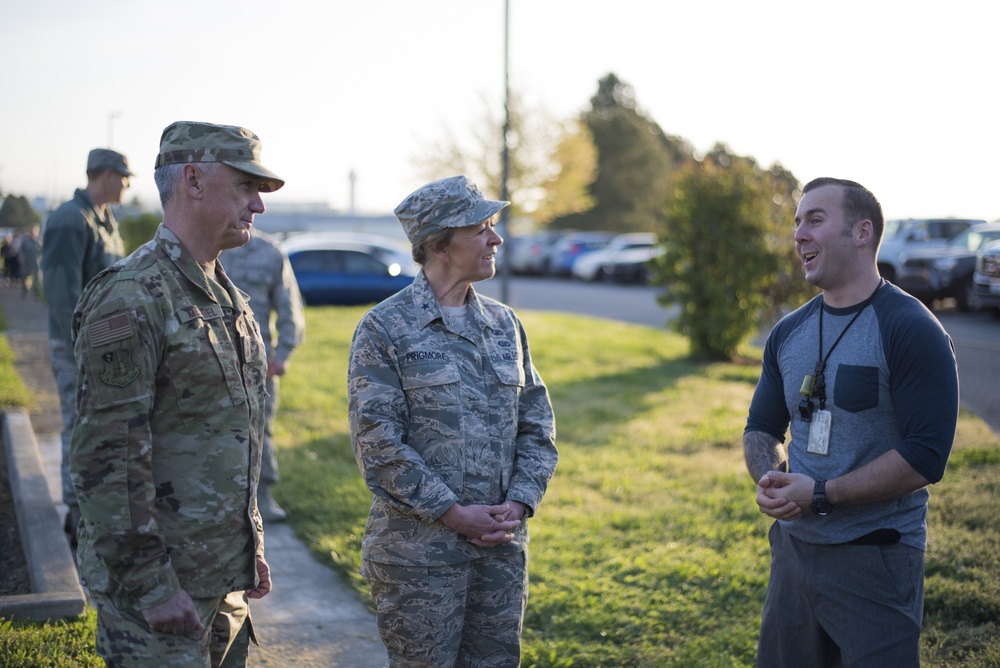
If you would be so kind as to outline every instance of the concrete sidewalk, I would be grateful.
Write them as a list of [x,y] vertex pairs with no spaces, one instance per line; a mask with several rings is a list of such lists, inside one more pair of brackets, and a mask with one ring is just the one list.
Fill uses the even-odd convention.
[[[336,572],[316,561],[288,524],[265,526],[266,557],[272,571],[273,590],[266,598],[250,602],[255,631],[261,646],[251,649],[251,666],[301,666],[305,668],[377,668],[386,664],[386,653],[377,633],[374,617]],[[45,306],[30,296],[23,296],[20,288],[2,286],[0,290],[0,304],[7,321],[6,335],[13,350],[18,373],[36,395],[36,404],[30,412],[30,419],[49,490],[60,519],[66,514],[61,500],[59,432],[61,428],[58,395],[50,369]],[[295,484],[285,479],[282,484]]]

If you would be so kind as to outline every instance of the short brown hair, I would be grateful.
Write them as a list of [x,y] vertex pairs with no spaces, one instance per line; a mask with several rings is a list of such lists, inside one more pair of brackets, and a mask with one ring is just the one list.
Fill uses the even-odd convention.
[[860,184],[854,181],[829,177],[821,177],[812,180],[803,187],[803,194],[824,186],[833,185],[841,187],[844,193],[844,199],[843,203],[845,223],[850,228],[859,220],[867,219],[872,221],[876,238],[880,243],[884,230],[884,219],[881,205],[873,193]]
[[423,266],[426,262],[431,252],[444,248],[451,240],[457,228],[445,228],[430,234],[417,242],[412,248],[412,256],[415,262]]

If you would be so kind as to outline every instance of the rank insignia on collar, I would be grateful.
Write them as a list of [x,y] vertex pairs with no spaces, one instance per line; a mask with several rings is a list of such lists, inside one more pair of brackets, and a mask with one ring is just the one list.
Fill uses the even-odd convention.
[[101,357],[104,363],[104,369],[99,375],[100,379],[106,384],[118,387],[125,387],[135,380],[140,374],[140,366],[132,361],[130,350],[121,349],[103,353]]

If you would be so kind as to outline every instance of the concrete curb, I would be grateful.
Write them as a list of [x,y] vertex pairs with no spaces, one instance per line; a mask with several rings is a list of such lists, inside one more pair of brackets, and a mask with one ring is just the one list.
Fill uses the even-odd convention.
[[52,619],[76,617],[84,612],[86,599],[79,582],[75,563],[58,513],[50,493],[34,432],[27,412],[22,408],[2,412],[2,432],[22,546],[28,563],[31,589],[31,594],[0,597],[0,616],[41,622]]

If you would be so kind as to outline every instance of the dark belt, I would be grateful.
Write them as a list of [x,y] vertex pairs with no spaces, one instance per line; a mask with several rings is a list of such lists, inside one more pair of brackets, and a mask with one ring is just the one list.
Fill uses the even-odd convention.
[[871,545],[880,546],[896,544],[901,540],[901,533],[894,529],[884,528],[875,530],[848,542],[848,544],[855,545]]

